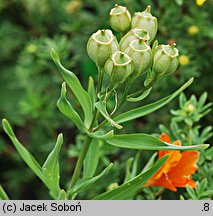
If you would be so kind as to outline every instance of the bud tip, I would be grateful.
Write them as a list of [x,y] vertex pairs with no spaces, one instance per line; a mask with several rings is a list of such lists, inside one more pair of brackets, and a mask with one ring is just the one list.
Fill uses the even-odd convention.
[[149,4],[146,9],[147,10],[145,11],[150,13],[151,11],[151,6]]

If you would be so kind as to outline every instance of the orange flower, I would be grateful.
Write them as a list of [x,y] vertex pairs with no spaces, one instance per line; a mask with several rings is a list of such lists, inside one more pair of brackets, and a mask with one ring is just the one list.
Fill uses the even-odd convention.
[[[160,159],[168,153],[169,157],[165,164],[150,178],[146,184],[146,186],[161,186],[176,192],[177,190],[176,186],[177,187],[186,187],[187,184],[193,188],[197,187],[196,186],[196,183],[192,179],[191,175],[196,172],[197,168],[198,168],[196,164],[197,161],[199,157],[199,152],[197,151],[186,151],[181,153],[180,151],[168,150],[160,150],[158,154],[158,158]],[[161,134],[160,139],[165,142],[171,143],[170,137],[166,134],[165,133]],[[180,140],[177,140],[173,143],[176,145],[181,145],[181,144]]]

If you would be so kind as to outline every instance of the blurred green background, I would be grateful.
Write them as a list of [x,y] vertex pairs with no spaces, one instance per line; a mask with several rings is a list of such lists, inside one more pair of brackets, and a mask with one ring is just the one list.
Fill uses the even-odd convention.
[[[43,162],[53,146],[58,133],[63,131],[65,139],[61,160],[62,174],[61,178],[65,185],[72,172],[81,144],[81,135],[77,135],[77,131],[73,124],[59,112],[56,106],[57,99],[59,98],[62,79],[50,57],[49,52],[52,46],[59,52],[64,66],[75,72],[86,87],[88,76],[96,77],[97,71],[95,65],[86,54],[86,44],[89,36],[100,28],[109,28],[108,15],[111,8],[117,3],[127,7],[132,14],[137,11],[143,11],[149,3],[152,7],[152,14],[158,18],[159,28],[156,38],[163,44],[176,42],[180,53],[180,65],[175,74],[162,80],[154,89],[152,95],[145,101],[130,106],[138,106],[168,95],[191,77],[195,77],[194,83],[186,91],[187,98],[193,94],[198,98],[204,92],[208,92],[208,102],[213,100],[213,82],[212,69],[213,59],[212,55],[213,45],[213,1],[208,0],[201,6],[197,5],[195,0],[184,1],[180,0],[124,0],[120,1],[80,0],[0,0],[0,118],[7,118],[15,129],[16,135],[27,148],[35,155],[39,162]],[[14,199],[48,199],[49,195],[44,187],[22,161],[0,126],[0,181],[10,196]],[[159,133],[159,124],[163,124],[168,126],[171,118],[170,109],[178,109],[178,98],[165,107],[147,117],[127,124],[125,130],[138,132]],[[106,145],[103,149],[103,155],[111,155],[102,159],[104,164],[110,160],[115,162],[114,172],[99,186],[100,190],[107,187],[113,181],[118,182],[123,174],[124,166],[118,161],[124,161],[135,152],[115,149]],[[204,127],[212,124],[212,115],[210,114],[200,122]],[[176,198],[179,197],[168,192],[167,197]],[[122,151],[123,157],[118,157]],[[73,105],[78,109],[78,104]],[[70,98],[74,97],[70,94]]]

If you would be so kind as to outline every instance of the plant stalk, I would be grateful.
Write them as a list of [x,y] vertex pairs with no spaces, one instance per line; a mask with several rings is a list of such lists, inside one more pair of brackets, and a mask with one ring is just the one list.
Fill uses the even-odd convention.
[[81,173],[82,165],[83,167],[83,162],[87,152],[92,138],[88,136],[86,136],[86,138],[84,142],[83,146],[77,161],[73,175],[70,183],[68,189],[68,193],[69,191],[74,185],[77,181]]

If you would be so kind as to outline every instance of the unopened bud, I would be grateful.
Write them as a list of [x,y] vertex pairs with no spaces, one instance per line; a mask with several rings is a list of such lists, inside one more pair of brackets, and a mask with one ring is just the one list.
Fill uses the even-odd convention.
[[189,113],[193,113],[195,109],[195,106],[193,104],[189,103],[189,105],[188,103],[185,109],[185,111]]
[[134,15],[132,19],[131,28],[138,28],[145,29],[150,36],[150,40],[151,42],[154,38],[157,32],[158,25],[157,22],[157,18],[153,16],[152,15],[150,12],[152,7],[148,6],[145,11],[141,12],[136,12]]
[[127,31],[130,27],[131,23],[131,16],[129,12],[126,7],[121,6],[116,4],[114,8],[110,10],[110,24],[113,29],[118,32],[123,32]]
[[150,37],[144,29],[140,29],[136,28],[131,30],[125,35],[123,36],[119,44],[120,50],[122,51],[126,50],[130,43],[132,41],[136,39],[143,40],[143,41],[147,41],[151,38]]
[[134,63],[134,69],[133,76],[136,77],[137,77],[143,74],[150,68],[152,60],[152,54],[150,46],[149,46],[142,40],[140,40],[136,39],[131,42],[124,52],[130,56]]
[[118,43],[116,38],[113,34],[111,30],[99,30],[91,36],[88,41],[87,46],[87,51],[90,58],[95,62],[97,66],[104,66],[104,65],[107,60],[114,52],[118,50]]
[[132,59],[126,54],[120,51],[116,51],[106,63],[104,69],[105,67],[105,70],[109,75],[112,82],[119,83],[123,83],[132,73],[134,69],[134,65]]
[[171,74],[175,72],[179,64],[178,59],[179,52],[177,48],[175,48],[175,44],[171,45],[159,45],[154,51],[153,63],[153,67],[152,69],[156,74],[160,76],[165,75]]

